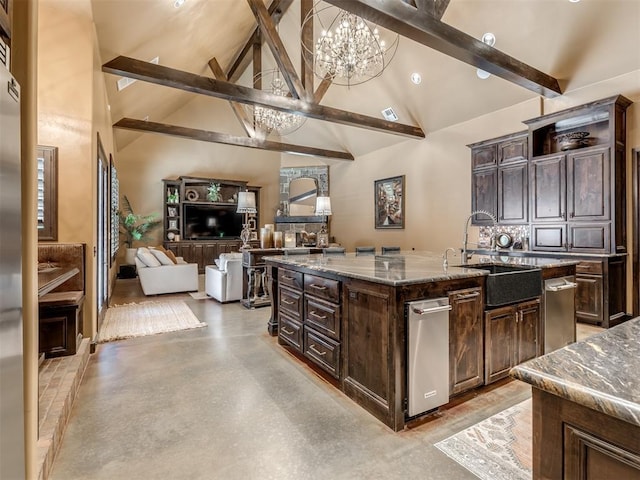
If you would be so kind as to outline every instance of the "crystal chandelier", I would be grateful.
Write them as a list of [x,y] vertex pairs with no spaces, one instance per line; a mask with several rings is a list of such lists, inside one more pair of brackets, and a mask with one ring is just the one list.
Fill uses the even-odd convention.
[[[306,118],[300,115],[285,112],[271,109],[256,105],[253,108],[253,116],[256,127],[268,134],[275,130],[280,135],[285,135],[295,132],[305,122]],[[255,75],[254,82],[259,78],[262,80],[268,80],[267,88],[263,89],[275,95],[284,96],[288,96],[289,92],[286,83],[277,69]]]
[[[379,76],[388,65],[397,50],[399,39],[398,34],[389,45],[381,36],[377,26],[372,26],[360,17],[335,7],[330,6],[320,9],[313,9],[303,22],[303,27],[308,22],[313,22],[320,27],[320,34],[315,42],[315,50],[307,53],[313,54],[313,65],[310,66],[318,77],[323,78],[329,76],[335,84],[348,86],[360,84]],[[307,47],[302,43],[303,48],[308,51]],[[339,10],[336,15],[334,10]]]

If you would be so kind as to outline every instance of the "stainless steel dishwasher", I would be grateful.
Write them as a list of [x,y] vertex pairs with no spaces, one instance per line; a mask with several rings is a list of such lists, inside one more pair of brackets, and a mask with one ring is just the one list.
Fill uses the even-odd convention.
[[545,328],[544,343],[544,354],[548,353],[563,347],[576,341],[575,296],[577,286],[574,275],[546,280],[544,284],[544,324]]
[[408,416],[413,417],[449,402],[449,313],[451,309],[448,298],[443,297],[430,300],[425,300],[406,303],[408,338],[407,368]]

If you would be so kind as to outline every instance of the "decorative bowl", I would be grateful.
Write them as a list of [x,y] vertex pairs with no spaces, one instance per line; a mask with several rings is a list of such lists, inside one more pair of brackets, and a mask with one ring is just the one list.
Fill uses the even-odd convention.
[[563,134],[558,135],[555,137],[559,144],[562,151],[574,149],[583,147],[588,146],[589,142],[587,138],[591,133],[584,131],[577,131],[579,132],[574,132]]

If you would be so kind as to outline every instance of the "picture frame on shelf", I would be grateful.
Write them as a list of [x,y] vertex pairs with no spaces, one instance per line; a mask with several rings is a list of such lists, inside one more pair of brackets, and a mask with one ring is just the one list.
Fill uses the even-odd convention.
[[178,230],[178,223],[177,219],[170,219],[168,223],[168,229],[171,230]]
[[403,175],[374,181],[374,220],[376,229],[405,229],[404,199],[405,195],[405,176]]
[[175,207],[167,207],[168,211],[168,216],[171,217],[176,217],[177,215],[177,208]]

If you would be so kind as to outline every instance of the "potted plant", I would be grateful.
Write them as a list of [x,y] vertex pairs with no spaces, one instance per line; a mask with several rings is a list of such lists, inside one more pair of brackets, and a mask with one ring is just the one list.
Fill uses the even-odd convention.
[[211,183],[207,188],[207,199],[212,202],[216,202],[220,201],[221,194],[220,189],[221,187],[219,183]]
[[124,208],[118,212],[120,227],[120,231],[124,237],[123,243],[127,248],[125,259],[126,264],[134,264],[136,250],[133,246],[133,241],[138,241],[145,240],[150,232],[161,225],[161,220],[157,219],[156,214],[144,215],[135,214],[127,197],[124,195],[123,200]]

